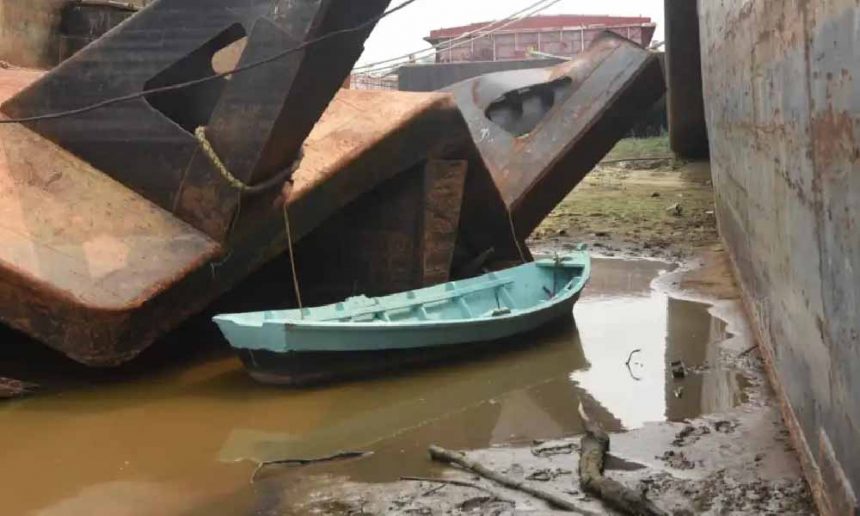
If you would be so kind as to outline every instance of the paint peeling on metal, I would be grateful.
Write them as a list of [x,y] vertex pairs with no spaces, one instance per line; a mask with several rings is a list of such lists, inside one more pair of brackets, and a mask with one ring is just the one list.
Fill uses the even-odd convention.
[[841,514],[858,509],[854,494],[860,480],[860,397],[860,340],[860,239],[857,235],[857,221],[860,216],[860,144],[856,137],[860,131],[860,9],[855,2],[844,0],[764,2],[745,0],[714,2],[699,0],[705,97],[719,222],[769,357],[779,391],[785,396],[789,426],[797,430],[797,443],[822,512]]

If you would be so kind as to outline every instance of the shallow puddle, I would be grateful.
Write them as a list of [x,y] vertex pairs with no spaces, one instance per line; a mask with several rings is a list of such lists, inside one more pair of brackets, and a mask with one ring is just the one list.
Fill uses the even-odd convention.
[[[743,402],[743,377],[723,371],[694,372],[705,363],[716,363],[717,343],[727,337],[724,322],[709,316],[706,305],[673,299],[649,287],[652,280],[669,269],[667,264],[643,261],[595,260],[592,279],[574,310],[576,323],[566,321],[527,337],[526,345],[498,354],[376,379],[305,390],[287,390],[258,385],[245,376],[238,361],[221,351],[195,358],[162,351],[168,358],[147,359],[121,373],[95,373],[76,368],[69,374],[66,362],[36,352],[34,357],[0,356],[0,373],[48,384],[47,392],[32,398],[0,404],[0,487],[5,515],[41,511],[50,514],[226,514],[262,512],[281,505],[285,485],[295,486],[306,472],[346,475],[362,481],[390,481],[404,475],[425,475],[438,473],[425,455],[430,442],[453,448],[474,448],[574,435],[582,431],[576,408],[580,402],[610,430],[631,429],[650,421],[679,420],[729,408]],[[262,471],[253,487],[248,482],[258,460],[323,457],[342,450],[369,450],[375,453],[367,458],[301,469],[274,466]],[[690,371],[682,380],[673,378],[670,363],[680,359]],[[168,361],[179,366],[157,366]]]

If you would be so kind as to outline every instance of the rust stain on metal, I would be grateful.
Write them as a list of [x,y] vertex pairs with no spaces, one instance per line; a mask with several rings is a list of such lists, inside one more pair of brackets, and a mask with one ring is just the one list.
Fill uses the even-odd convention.
[[421,276],[421,287],[443,283],[449,280],[453,262],[453,257],[457,238],[468,165],[466,161],[452,161],[430,160],[424,173],[424,186],[425,202],[423,207],[421,232],[422,238],[422,245],[419,255],[422,269]]
[[837,113],[832,107],[822,114],[812,119],[813,142],[816,161],[823,169],[824,173],[848,173],[846,169],[833,170],[832,164],[846,160],[857,163],[858,157],[855,151],[854,138],[854,120],[851,114],[844,112]]
[[443,158],[468,141],[469,133],[450,95],[439,93],[384,92],[360,90],[341,90],[304,144],[304,158],[295,174],[289,197],[289,211],[297,226],[293,236],[297,240],[308,233],[336,211],[388,179],[429,157]]

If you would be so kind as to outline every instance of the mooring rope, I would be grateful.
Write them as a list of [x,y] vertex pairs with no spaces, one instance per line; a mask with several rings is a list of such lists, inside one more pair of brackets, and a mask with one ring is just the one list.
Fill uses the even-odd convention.
[[289,178],[300,166],[303,156],[301,149],[297,158],[291,166],[287,167],[279,173],[272,177],[256,185],[248,185],[236,177],[229,171],[224,163],[215,151],[205,134],[206,126],[201,126],[196,129],[194,134],[200,145],[203,151],[217,171],[228,184],[235,189],[243,193],[252,194],[263,192],[286,182]]
[[301,318],[303,318],[303,305],[299,281],[297,275],[291,231],[291,226],[289,218],[287,198],[284,198],[283,211],[286,236],[292,276],[294,289],[300,313]]
[[515,227],[510,209],[506,208],[506,212],[508,221],[512,236],[521,260],[524,264],[528,262],[522,249],[518,238],[516,232]]
[[[302,151],[291,167],[288,167],[278,175],[257,185],[249,186],[234,176],[227,168],[212,147],[205,134],[205,126],[200,126],[195,131],[195,135],[203,151],[219,173],[229,185],[239,191],[239,198],[237,205],[241,210],[241,193],[257,193],[268,189],[278,184],[283,184],[289,182],[289,178],[298,168],[303,157]],[[303,318],[303,305],[300,286],[297,274],[291,229],[288,211],[288,195],[284,195],[283,214],[293,285],[300,313]],[[234,223],[238,218],[238,212],[234,219]],[[229,232],[232,232],[233,223]]]

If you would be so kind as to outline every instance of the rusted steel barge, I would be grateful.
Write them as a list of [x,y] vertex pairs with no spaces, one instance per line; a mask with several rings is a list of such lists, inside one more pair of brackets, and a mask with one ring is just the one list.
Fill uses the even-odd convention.
[[[535,225],[629,127],[664,91],[656,56],[631,42],[610,34],[561,69],[520,77],[491,91],[475,105],[447,93],[336,91],[360,51],[365,32],[316,51],[349,48],[341,61],[324,63],[314,51],[303,51],[284,62],[260,67],[208,88],[166,92],[66,118],[0,126],[0,196],[4,212],[0,221],[0,318],[76,360],[92,366],[110,366],[132,359],[161,335],[206,306],[287,248],[284,205],[287,210],[300,284],[321,303],[360,290],[370,296],[422,287],[531,258],[523,242]],[[145,9],[47,75],[23,70],[0,71],[5,117],[23,117],[77,108],[126,92],[183,81],[187,70],[206,76],[215,52],[247,37],[238,65],[380,13],[387,2],[366,2],[359,8],[323,3],[310,25],[300,27],[250,10],[238,18],[226,0],[207,7],[224,16],[218,29],[202,21],[200,41],[183,40],[177,23],[165,19],[167,8],[186,4],[162,0]],[[486,101],[508,110],[517,96],[554,87],[561,76],[569,77],[555,103],[527,116],[538,117],[529,135],[514,134],[488,117],[477,116]],[[247,186],[280,181],[303,147],[303,158],[287,184],[259,192],[238,190],[201,149],[192,132],[204,125],[207,139],[231,175]],[[154,25],[177,31],[175,46],[132,62],[117,60],[119,49],[145,46],[139,34]],[[499,134],[498,143],[473,138],[483,124]],[[288,265],[275,273],[290,275]]]

